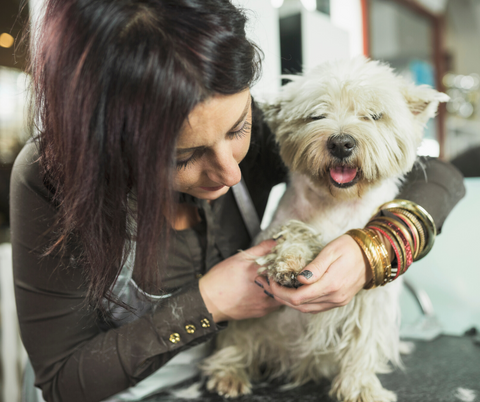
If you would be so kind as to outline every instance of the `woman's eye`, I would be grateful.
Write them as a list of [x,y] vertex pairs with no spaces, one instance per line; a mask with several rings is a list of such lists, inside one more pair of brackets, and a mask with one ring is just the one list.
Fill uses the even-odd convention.
[[248,134],[250,131],[251,127],[251,123],[244,121],[239,129],[235,129],[229,132],[228,135],[232,138],[241,138]]
[[176,165],[177,169],[181,170],[182,169],[186,168],[189,164],[190,163],[195,161],[195,152],[190,158],[183,160],[178,160],[177,158]]
[[[206,152],[207,148],[197,148],[189,158],[183,159],[179,159],[177,156],[176,165],[176,169],[180,170],[184,169],[192,165]],[[228,133],[228,137],[232,139],[245,137],[250,132],[251,126],[251,122],[244,121],[237,127],[233,130]]]
[[176,166],[176,168],[179,170],[183,169],[194,163],[197,159],[201,157],[205,151],[204,149],[196,149],[190,157],[186,159],[180,160],[179,161],[177,157]]

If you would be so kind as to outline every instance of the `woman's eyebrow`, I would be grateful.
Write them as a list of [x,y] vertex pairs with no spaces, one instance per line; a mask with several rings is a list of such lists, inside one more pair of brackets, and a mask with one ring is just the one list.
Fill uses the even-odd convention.
[[[244,119],[248,112],[251,104],[251,96],[249,93],[249,97],[245,106],[245,108],[240,117],[227,132],[230,132]],[[177,148],[176,151],[178,153],[185,153],[193,151],[204,148],[207,148],[204,146],[197,146],[199,147],[183,148]]]

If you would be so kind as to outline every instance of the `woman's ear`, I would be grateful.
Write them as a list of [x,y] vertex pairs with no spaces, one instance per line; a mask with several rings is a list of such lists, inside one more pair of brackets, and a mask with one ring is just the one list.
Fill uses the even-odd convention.
[[406,84],[402,89],[403,94],[410,110],[417,120],[424,124],[431,118],[435,116],[440,102],[446,102],[450,99],[449,96],[434,89],[426,85],[417,86],[413,84]]

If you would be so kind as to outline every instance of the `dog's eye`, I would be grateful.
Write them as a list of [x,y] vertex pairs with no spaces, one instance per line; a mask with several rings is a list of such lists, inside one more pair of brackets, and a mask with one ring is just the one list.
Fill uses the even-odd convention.
[[371,114],[371,118],[375,121],[376,121],[382,118],[383,116],[383,114],[381,113],[377,114]]
[[321,115],[317,116],[310,116],[310,119],[313,120],[318,120],[325,119],[326,117],[326,115]]

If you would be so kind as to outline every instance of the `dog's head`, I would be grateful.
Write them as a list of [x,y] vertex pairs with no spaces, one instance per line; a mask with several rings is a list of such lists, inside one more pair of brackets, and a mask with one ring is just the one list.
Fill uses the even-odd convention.
[[303,76],[290,76],[291,82],[284,86],[276,99],[271,103],[264,106],[266,120],[276,135],[282,158],[291,171],[305,173],[316,183],[328,186],[332,195],[346,197],[361,195],[364,190],[386,178],[397,177],[409,171],[413,166],[426,122],[435,115],[439,102],[447,102],[448,96],[426,86],[416,86],[395,75],[390,67],[377,61],[368,61],[362,57],[347,61],[329,62],[322,64]]

